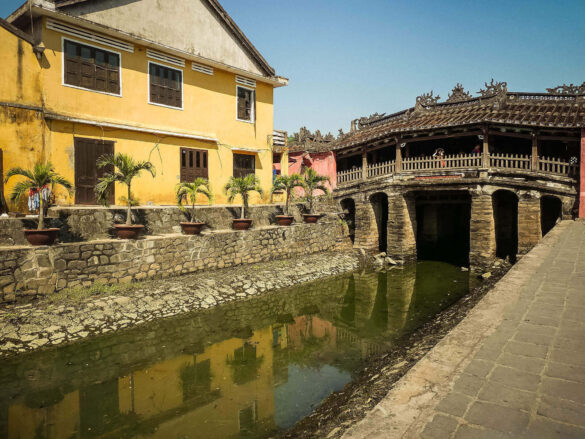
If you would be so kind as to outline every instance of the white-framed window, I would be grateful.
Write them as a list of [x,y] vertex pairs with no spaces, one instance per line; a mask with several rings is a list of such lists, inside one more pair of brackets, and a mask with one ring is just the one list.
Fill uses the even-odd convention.
[[255,123],[255,111],[256,101],[255,97],[256,91],[252,88],[238,85],[236,86],[237,108],[237,120],[250,123]]
[[62,69],[62,84],[69,87],[106,94],[118,97],[122,97],[121,57],[121,53],[78,41],[68,38],[62,37],[62,48],[63,52]]
[[183,110],[183,71],[150,61],[148,61],[148,84],[149,104],[157,105],[175,109]]

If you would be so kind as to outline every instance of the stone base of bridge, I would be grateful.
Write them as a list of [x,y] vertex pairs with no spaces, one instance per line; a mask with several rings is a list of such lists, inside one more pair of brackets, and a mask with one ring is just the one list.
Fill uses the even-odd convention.
[[416,236],[417,227],[416,218],[416,206],[414,198],[400,194],[391,194],[388,198],[389,213],[388,218],[388,235],[387,252],[388,256],[397,261],[410,262],[416,261],[417,257]]
[[470,228],[470,251],[469,260],[471,266],[485,266],[491,263],[496,257],[495,224],[492,195],[481,191],[473,192],[472,193]]
[[[469,186],[465,189],[460,186],[415,186],[407,188],[390,183],[385,188],[361,188],[352,194],[338,196],[339,201],[353,200],[355,207],[354,216],[350,222],[355,225],[355,237],[354,246],[373,254],[385,248],[388,256],[399,262],[411,262],[417,260],[417,221],[417,199],[422,193],[435,192],[436,203],[441,203],[441,193],[450,194],[465,192],[471,196],[469,235],[469,266],[474,267],[487,267],[497,258],[509,257],[512,261],[529,251],[558,220],[570,218],[575,202],[575,195],[558,195],[530,189],[515,189],[507,185],[490,184]],[[448,225],[451,220],[442,212],[437,224]],[[446,246],[445,253],[449,253],[450,240],[438,235]],[[444,227],[431,228],[440,232]],[[542,214],[541,209],[550,209]],[[430,216],[425,221],[434,221]],[[429,226],[424,231],[429,234]],[[548,206],[557,206],[553,210]]]
[[541,212],[540,199],[539,195],[527,193],[520,197],[518,204],[518,254],[522,255],[527,253],[539,242],[542,237],[541,224]]

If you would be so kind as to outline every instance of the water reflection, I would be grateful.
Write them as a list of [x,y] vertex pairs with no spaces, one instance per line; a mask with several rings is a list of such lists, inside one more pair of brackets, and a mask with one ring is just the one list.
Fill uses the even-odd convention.
[[471,281],[469,275],[450,265],[436,262],[423,262],[385,273],[356,273],[236,304],[229,304],[208,312],[195,314],[114,335],[33,354],[0,363],[0,437],[15,438],[208,438],[265,437],[276,430],[292,426],[333,391],[341,389],[359,369],[366,356],[389,349],[398,337],[415,329],[437,312],[456,300],[468,291]]

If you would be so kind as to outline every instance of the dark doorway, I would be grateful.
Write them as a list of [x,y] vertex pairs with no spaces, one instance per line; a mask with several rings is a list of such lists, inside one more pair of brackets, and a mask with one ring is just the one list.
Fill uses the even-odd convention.
[[515,262],[518,251],[518,197],[513,192],[505,190],[499,190],[494,193],[492,198],[495,226],[496,248],[496,257],[504,259],[508,257],[511,262]]
[[552,196],[544,196],[540,199],[541,215],[541,226],[542,236],[544,236],[561,220],[562,216],[562,203],[560,199],[556,197]]
[[349,235],[353,244],[355,240],[355,213],[356,209],[355,206],[355,202],[352,198],[348,198],[341,201],[341,207],[344,213],[345,221],[348,223]]
[[388,214],[388,198],[386,194],[382,193],[378,193],[371,196],[370,200],[375,216],[378,234],[378,247],[381,252],[385,252],[387,249],[387,236]]
[[452,191],[447,192],[428,192],[416,194],[417,252],[417,260],[437,260],[463,266],[469,264],[471,203],[470,195],[466,192]]
[[[114,154],[114,142],[95,139],[75,138],[75,203],[85,205],[96,205],[97,201],[94,189],[97,182],[106,172],[112,171],[111,169],[103,168],[98,168],[96,163],[99,157],[105,154]],[[109,203],[113,205],[115,201],[114,190],[110,190]]]

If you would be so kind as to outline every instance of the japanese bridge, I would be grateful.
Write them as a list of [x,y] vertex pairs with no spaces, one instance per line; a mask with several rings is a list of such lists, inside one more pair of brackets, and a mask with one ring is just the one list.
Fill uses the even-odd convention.
[[585,168],[579,165],[585,161],[585,86],[561,86],[544,93],[508,93],[506,84],[493,81],[474,98],[458,84],[444,103],[430,93],[418,97],[413,108],[390,115],[376,115],[353,121],[351,131],[334,142],[337,164],[337,185],[334,196],[346,213],[354,246],[369,251],[386,251],[394,260],[409,261],[417,258],[438,259],[480,266],[490,263],[497,257],[514,259],[529,250],[561,219],[585,216]]

